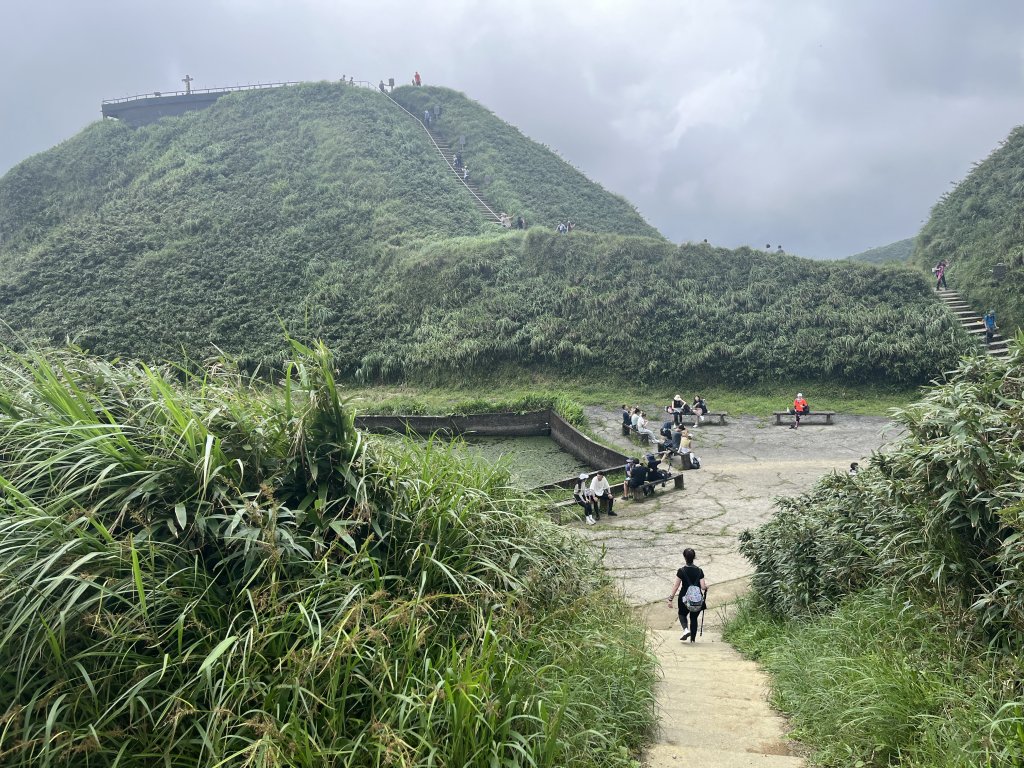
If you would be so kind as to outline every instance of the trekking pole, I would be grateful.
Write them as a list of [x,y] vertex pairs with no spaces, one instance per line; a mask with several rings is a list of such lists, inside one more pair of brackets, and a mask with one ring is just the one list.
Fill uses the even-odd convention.
[[703,632],[704,614],[706,610],[706,597],[707,593],[705,590],[704,595],[704,600],[701,611],[701,620],[700,631],[699,633],[702,638]]

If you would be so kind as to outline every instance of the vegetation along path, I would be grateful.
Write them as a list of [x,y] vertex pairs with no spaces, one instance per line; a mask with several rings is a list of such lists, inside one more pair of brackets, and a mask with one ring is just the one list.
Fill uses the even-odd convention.
[[[821,475],[833,470],[845,472],[852,461],[861,461],[899,434],[886,418],[840,415],[833,426],[806,425],[795,431],[769,425],[768,420],[749,417],[732,418],[727,426],[703,426],[695,432],[695,451],[703,460],[703,469],[686,473],[686,490],[637,503],[619,503],[617,518],[603,518],[597,526],[580,526],[580,534],[605,549],[605,568],[617,578],[631,603],[645,612],[664,677],[659,687],[660,731],[647,757],[650,766],[679,766],[683,760],[692,768],[731,768],[735,766],[796,766],[803,762],[790,754],[784,738],[784,720],[767,706],[764,674],[721,640],[719,631],[726,605],[746,589],[750,566],[738,551],[738,533],[768,520],[774,497],[797,494],[809,489]],[[682,564],[682,549],[693,546],[710,585],[705,632],[696,644],[681,643],[675,611],[665,606],[676,569]],[[586,412],[592,429],[605,441],[638,454],[647,449],[621,436],[618,411],[593,407]]]

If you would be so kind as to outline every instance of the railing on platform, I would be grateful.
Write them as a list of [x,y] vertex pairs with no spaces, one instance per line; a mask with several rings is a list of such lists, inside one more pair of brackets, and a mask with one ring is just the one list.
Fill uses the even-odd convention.
[[[145,99],[178,96],[209,94],[215,94],[293,86],[303,84],[303,81],[288,81],[290,82],[260,83],[212,88],[175,91],[168,92],[157,91],[150,93],[103,100],[101,104],[116,104]],[[368,81],[345,79],[342,81],[347,84],[376,89],[379,86]]]

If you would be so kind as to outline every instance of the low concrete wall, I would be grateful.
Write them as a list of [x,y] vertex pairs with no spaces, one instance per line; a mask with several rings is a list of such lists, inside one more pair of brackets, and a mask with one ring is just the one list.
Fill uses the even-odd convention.
[[437,432],[448,435],[507,436],[545,436],[550,434],[549,411],[538,412],[515,413],[473,414],[462,416],[357,416],[355,420],[357,428],[373,433],[396,432],[402,434],[409,432],[426,437]]
[[[626,455],[595,442],[575,428],[554,411],[515,413],[474,414],[462,416],[357,416],[355,420],[357,428],[372,433],[411,433],[422,437],[438,433],[449,435],[504,436],[549,436],[558,446],[583,463],[607,473],[622,468],[626,461]],[[578,481],[575,476],[541,486],[540,489],[571,488]]]
[[550,436],[561,448],[583,462],[595,468],[603,468],[616,466],[624,466],[627,456],[619,452],[599,444],[589,438],[576,429],[553,410],[550,414]]
[[101,104],[102,117],[116,118],[134,127],[150,124],[164,117],[181,115],[191,111],[206,109],[226,92],[216,92],[212,93],[198,93],[137,99],[131,101]]

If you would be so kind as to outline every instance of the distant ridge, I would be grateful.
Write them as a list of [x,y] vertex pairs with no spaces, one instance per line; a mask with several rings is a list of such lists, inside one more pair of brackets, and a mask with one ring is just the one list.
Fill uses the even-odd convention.
[[872,248],[849,257],[850,260],[876,264],[887,263],[904,263],[909,260],[914,248],[915,238],[912,237],[883,246]]

